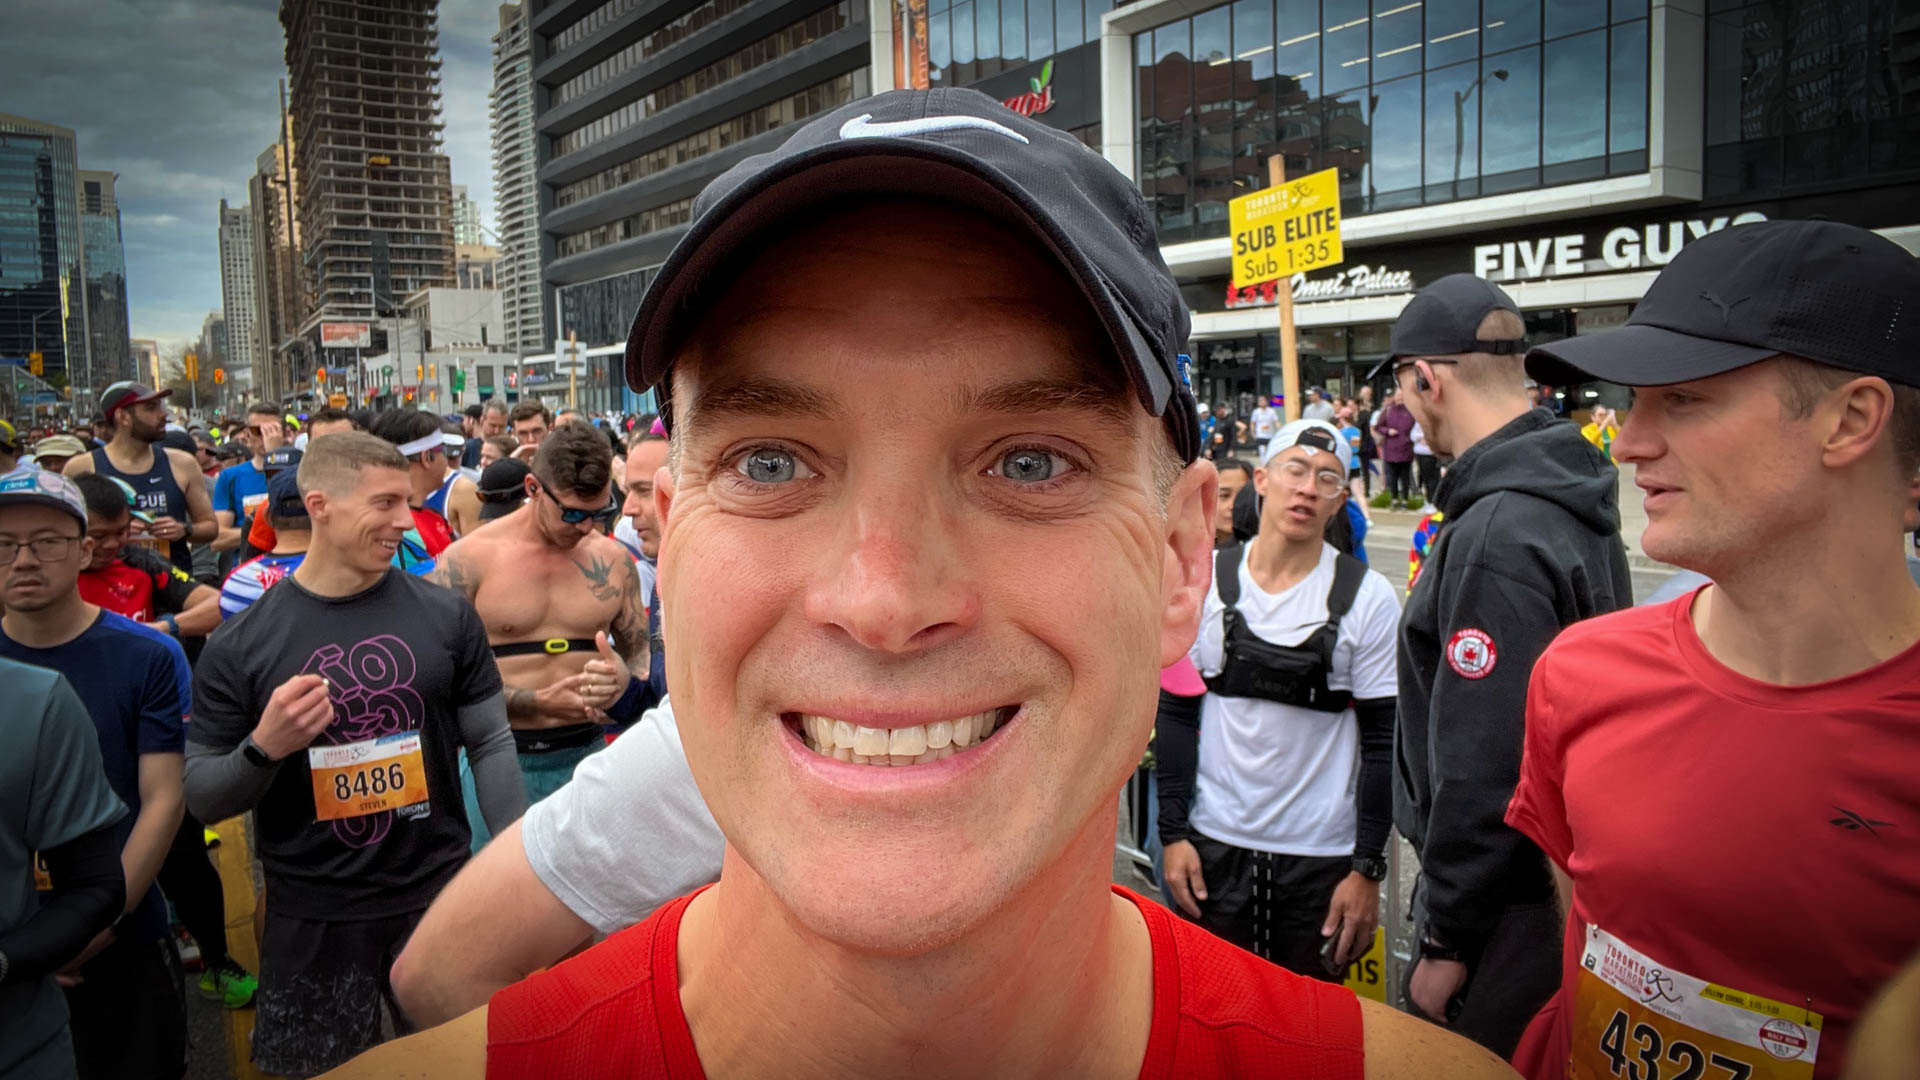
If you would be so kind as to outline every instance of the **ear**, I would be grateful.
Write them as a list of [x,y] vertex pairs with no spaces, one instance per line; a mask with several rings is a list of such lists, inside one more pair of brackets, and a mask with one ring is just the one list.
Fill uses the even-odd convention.
[[302,498],[312,522],[318,524],[323,520],[327,510],[327,498],[324,491],[318,489],[303,494]]
[[1188,465],[1174,485],[1166,507],[1167,540],[1163,558],[1163,600],[1159,663],[1163,668],[1187,654],[1198,632],[1203,603],[1211,582],[1215,511],[1218,495],[1218,474],[1212,462],[1201,460]]
[[1814,414],[1814,422],[1823,434],[1822,463],[1830,468],[1845,468],[1868,456],[1883,440],[1889,425],[1894,405],[1892,389],[1886,380],[1876,377],[1862,377],[1850,381],[1830,393]]
[[660,466],[654,476],[653,495],[657,520],[663,537],[669,525],[672,500],[675,493],[675,482],[671,469],[666,466]]
[[1920,530],[1920,471],[1909,480],[1908,492],[1903,520],[1903,530],[1912,533]]

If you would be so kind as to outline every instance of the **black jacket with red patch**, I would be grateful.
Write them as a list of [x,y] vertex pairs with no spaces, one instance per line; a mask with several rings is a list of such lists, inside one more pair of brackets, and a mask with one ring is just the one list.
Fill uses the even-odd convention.
[[1565,625],[1632,605],[1631,579],[1619,529],[1616,469],[1570,424],[1536,407],[1458,456],[1438,488],[1443,523],[1406,603],[1398,643],[1399,723],[1395,738],[1394,823],[1420,855],[1422,900],[1431,936],[1449,946],[1472,950],[1509,906],[1551,899],[1552,885],[1544,854],[1503,819],[1519,777],[1527,689],[1532,665]]

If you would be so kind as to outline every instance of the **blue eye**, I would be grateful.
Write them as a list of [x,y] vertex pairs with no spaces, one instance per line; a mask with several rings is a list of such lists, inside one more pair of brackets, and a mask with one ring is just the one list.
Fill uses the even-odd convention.
[[756,483],[773,485],[813,476],[812,472],[789,451],[776,448],[765,448],[747,452],[735,467],[743,476]]
[[1068,463],[1059,455],[1036,448],[1020,448],[1008,451],[1003,455],[996,467],[997,474],[1021,484],[1039,484],[1055,478],[1068,470]]

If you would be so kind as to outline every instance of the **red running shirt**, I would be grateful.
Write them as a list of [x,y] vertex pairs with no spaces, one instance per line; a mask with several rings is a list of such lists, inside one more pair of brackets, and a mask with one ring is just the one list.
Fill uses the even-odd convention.
[[1529,1077],[1694,1077],[1727,1080],[1748,1065],[1753,1079],[1839,1076],[1851,1026],[1870,997],[1920,945],[1920,720],[1920,644],[1873,668],[1824,684],[1786,688],[1745,678],[1711,657],[1692,628],[1692,594],[1669,603],[1610,614],[1568,627],[1535,664],[1529,689],[1521,776],[1505,820],[1534,840],[1571,877],[1575,900],[1563,949],[1563,988],[1531,1026],[1514,1060]]
[[[1346,988],[1304,979],[1257,958],[1122,888],[1114,891],[1137,905],[1149,929],[1153,953],[1154,1009],[1141,1080],[1216,1080],[1280,1076],[1305,1080],[1359,1080],[1363,1076],[1362,1023],[1358,1000]],[[488,1080],[623,1078],[658,1080],[705,1080],[678,994],[677,947],[679,924],[690,895],[662,907],[646,920],[561,964],[496,993],[489,1004]]]
[[436,511],[421,507],[412,507],[411,512],[415,525],[429,556],[437,558],[439,554],[452,544],[454,539],[446,518]]

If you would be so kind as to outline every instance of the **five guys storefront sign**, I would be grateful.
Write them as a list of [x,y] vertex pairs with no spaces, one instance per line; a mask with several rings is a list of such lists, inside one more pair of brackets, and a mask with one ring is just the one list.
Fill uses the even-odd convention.
[[[1488,236],[1417,245],[1350,247],[1350,263],[1321,272],[1294,274],[1289,281],[1296,304],[1411,293],[1445,274],[1468,271],[1494,282],[1507,283],[1653,270],[1666,265],[1686,244],[1718,230],[1778,216],[1760,209],[1743,209],[1713,213],[1685,212],[1569,223],[1551,231],[1537,226]],[[1274,305],[1277,300],[1278,280],[1236,289],[1224,281],[1224,304],[1215,298],[1222,294],[1188,287],[1189,302],[1200,312]]]

